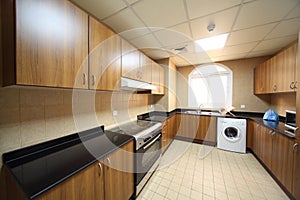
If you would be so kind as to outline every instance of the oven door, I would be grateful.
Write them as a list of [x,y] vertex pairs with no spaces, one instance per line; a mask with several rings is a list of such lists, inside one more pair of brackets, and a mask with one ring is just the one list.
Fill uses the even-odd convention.
[[135,184],[137,187],[137,194],[138,194],[151,175],[158,165],[159,164],[159,160],[161,156],[162,153],[161,146],[162,148],[161,133],[160,133],[142,147],[138,149],[135,155],[136,157],[135,161],[136,163]]

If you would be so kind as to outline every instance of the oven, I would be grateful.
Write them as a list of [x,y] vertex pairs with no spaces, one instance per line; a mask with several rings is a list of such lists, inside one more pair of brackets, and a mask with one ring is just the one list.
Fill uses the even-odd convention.
[[134,161],[135,169],[134,175],[135,189],[135,196],[139,196],[138,195],[158,166],[159,165],[162,153],[162,133],[161,135],[162,127],[162,123],[149,121],[138,120],[136,121],[127,123],[120,125],[116,128],[110,129],[110,131],[133,136],[135,139],[135,157]]
[[153,137],[146,142],[143,146],[136,150],[135,157],[135,178],[136,192],[136,196],[138,195],[151,176],[154,172],[157,167],[158,167],[162,153],[162,138],[161,131],[160,131],[156,133],[155,132],[154,137]]

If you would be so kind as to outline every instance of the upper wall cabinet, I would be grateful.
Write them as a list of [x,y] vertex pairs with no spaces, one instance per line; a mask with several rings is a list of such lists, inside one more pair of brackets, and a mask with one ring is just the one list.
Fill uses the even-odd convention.
[[154,62],[152,64],[152,84],[156,86],[156,90],[152,90],[152,94],[157,94],[162,95],[164,94],[165,80],[165,72],[163,67],[158,64]]
[[5,52],[3,56],[4,80],[4,85],[9,85],[13,84],[39,86],[70,88],[88,88],[88,25],[88,15],[67,0],[32,0],[28,1],[20,0],[16,0],[14,5],[14,1],[1,1],[2,17],[2,34],[3,48]]
[[137,80],[141,79],[141,73],[139,68],[140,56],[139,51],[133,46],[128,42],[126,40],[122,39],[122,76],[125,77]]
[[90,15],[89,20],[89,42],[90,62],[89,66],[90,68],[89,72],[90,82],[90,89],[103,90],[119,90],[119,82],[121,75],[121,39],[118,35],[92,17]]
[[255,78],[254,83],[255,83],[254,88],[255,94],[265,94],[285,92],[294,92],[297,88],[297,82],[295,74],[296,70],[296,59],[297,59],[298,43],[294,43],[294,44],[290,46],[286,49],[280,52],[276,55],[270,59],[259,65],[255,68],[254,77]]

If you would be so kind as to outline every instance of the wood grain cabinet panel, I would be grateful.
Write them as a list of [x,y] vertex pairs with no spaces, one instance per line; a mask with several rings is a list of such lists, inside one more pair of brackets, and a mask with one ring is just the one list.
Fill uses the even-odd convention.
[[273,173],[279,180],[288,190],[288,191],[292,192],[293,173],[293,169],[294,149],[293,151],[294,140],[286,137],[280,134],[276,134],[274,135],[273,144],[272,165],[270,168]]
[[272,135],[275,134],[273,131],[264,126],[260,126],[260,141],[255,141],[260,143],[260,151],[259,156],[260,158],[269,169],[271,169],[272,157],[272,148],[273,146]]
[[216,143],[216,117],[206,116],[200,116],[199,119],[199,123],[197,132],[196,139],[203,141],[204,143],[207,142],[211,142]]
[[138,50],[128,42],[126,40],[122,39],[121,41],[122,47],[122,76],[125,77],[133,79],[138,80],[140,76],[140,67],[139,69],[140,61],[140,54]]
[[156,90],[152,90],[152,94],[156,94],[163,95],[165,91],[165,72],[163,67],[158,64],[154,62],[152,64],[152,84],[156,86]]
[[115,200],[115,199],[122,200],[128,200],[134,194],[134,154],[133,156],[134,146],[133,141],[131,141],[109,155],[105,158],[99,161],[76,174],[47,192],[37,198],[41,200],[62,200],[69,199],[80,200],[84,199]]
[[255,129],[256,124],[257,123],[251,120],[247,120],[247,131],[246,146],[248,148],[253,149],[253,137]]
[[140,52],[140,64],[141,76],[142,74],[141,80],[148,83],[152,83],[152,60],[149,58],[144,54]]
[[80,9],[75,6],[67,0],[34,0],[28,1],[20,0],[16,0],[16,84],[25,85],[71,88],[88,88],[88,83],[87,79],[88,73],[88,15]]
[[253,133],[253,138],[252,136],[253,141],[252,144],[253,142],[253,147],[252,151],[254,152],[257,157],[260,157],[260,146],[261,142],[260,144],[261,138],[261,129],[259,124],[255,123],[255,127]]
[[182,114],[181,113],[180,120],[180,124],[177,136],[183,137],[192,140],[194,140],[196,137],[199,124],[199,121],[200,117],[196,115]]
[[90,89],[103,90],[107,90],[111,91],[120,89],[119,83],[121,75],[121,38],[107,27],[90,16],[89,19],[89,49],[90,63],[89,67]]

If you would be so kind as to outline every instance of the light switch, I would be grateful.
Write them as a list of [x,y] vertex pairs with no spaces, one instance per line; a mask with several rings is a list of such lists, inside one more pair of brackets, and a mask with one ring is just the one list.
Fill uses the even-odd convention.
[[112,113],[113,116],[117,116],[118,115],[118,111],[116,110],[115,109]]
[[240,108],[244,108],[243,109],[247,107],[245,105],[241,105]]

